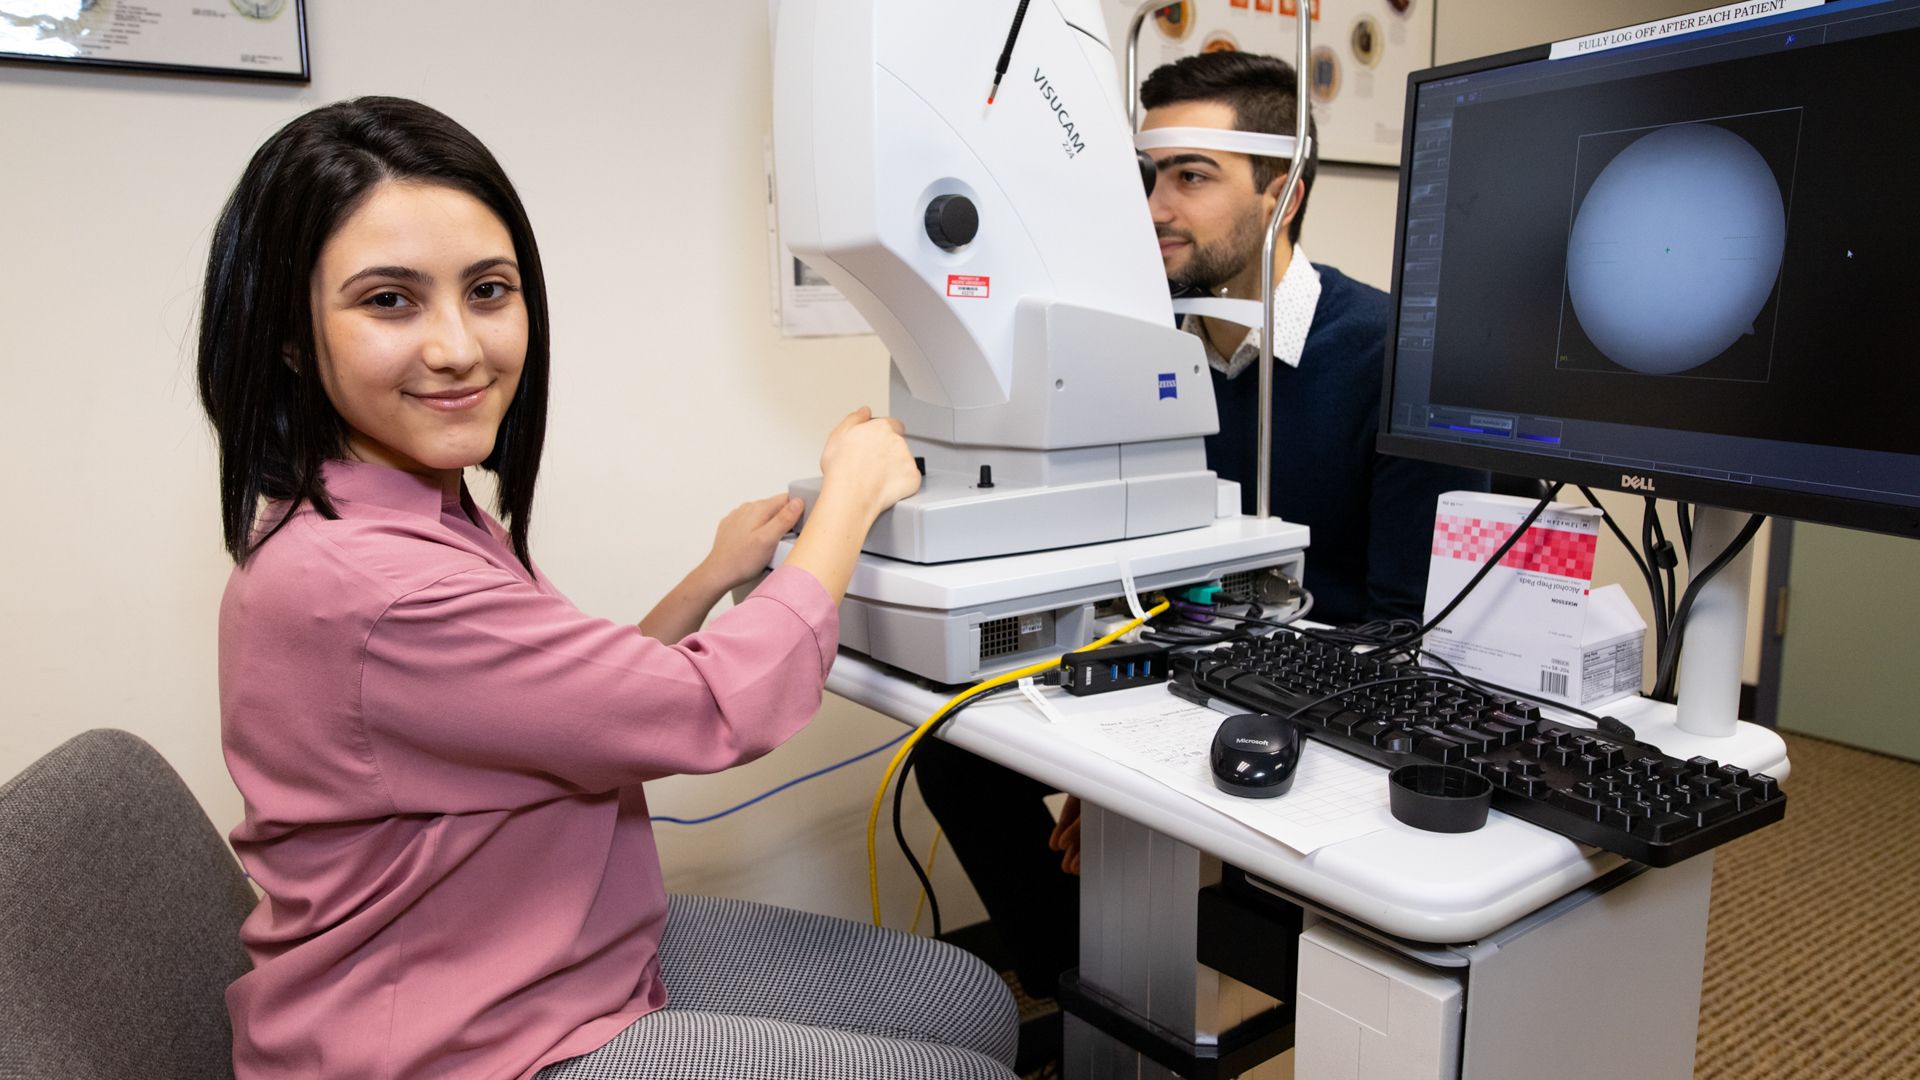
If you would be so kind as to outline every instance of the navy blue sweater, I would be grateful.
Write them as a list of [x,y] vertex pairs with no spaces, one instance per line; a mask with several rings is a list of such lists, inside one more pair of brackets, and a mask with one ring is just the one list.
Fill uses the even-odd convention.
[[[1271,512],[1279,517],[1308,525],[1312,531],[1304,584],[1316,596],[1312,619],[1337,624],[1392,617],[1421,617],[1437,495],[1450,490],[1487,490],[1486,473],[1380,455],[1375,451],[1390,300],[1387,294],[1349,278],[1335,269],[1317,264],[1322,289],[1299,367],[1274,363]],[[1210,467],[1221,477],[1240,483],[1244,512],[1254,512],[1258,370],[1250,367],[1231,381],[1214,370],[1213,382],[1220,418],[1220,433],[1206,440]]]

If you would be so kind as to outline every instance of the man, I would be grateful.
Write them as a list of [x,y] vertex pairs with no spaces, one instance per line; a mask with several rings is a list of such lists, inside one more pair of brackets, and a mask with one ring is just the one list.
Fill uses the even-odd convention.
[[[1388,295],[1307,260],[1297,243],[1316,168],[1311,153],[1288,212],[1286,243],[1276,245],[1271,511],[1313,529],[1304,585],[1315,594],[1315,618],[1335,624],[1421,615],[1433,513],[1441,491],[1487,487],[1485,474],[1380,456],[1375,450],[1389,305]],[[926,740],[914,760],[921,790],[982,897],[1030,997],[1048,997],[1077,952],[1078,803],[1071,798],[1057,826],[1042,802],[1045,786],[937,740]],[[1204,149],[1173,147],[1150,151],[1158,170],[1150,204],[1168,278],[1189,294],[1258,299],[1265,231],[1290,164],[1284,160]],[[1235,52],[1194,55],[1154,71],[1142,86],[1143,128],[1208,128],[1292,135],[1295,123],[1294,70],[1276,58]],[[1222,477],[1240,482],[1245,511],[1255,507],[1259,329],[1193,316],[1182,324],[1204,342],[1220,414],[1220,433],[1207,441],[1209,465]]]
[[[1334,624],[1421,616],[1435,500],[1445,490],[1487,488],[1486,474],[1379,455],[1375,450],[1390,298],[1332,268],[1311,264],[1297,244],[1317,165],[1310,153],[1285,222],[1286,240],[1276,245],[1272,276],[1276,283],[1270,505],[1274,515],[1312,527],[1304,586],[1315,596],[1314,618]],[[1174,147],[1150,151],[1159,171],[1150,204],[1168,278],[1189,293],[1258,300],[1265,229],[1279,198],[1290,162],[1229,152]],[[1294,69],[1276,58],[1236,52],[1193,56],[1155,70],[1142,86],[1143,128],[1209,128],[1291,135],[1295,125]],[[1222,477],[1240,482],[1244,510],[1255,508],[1259,329],[1196,316],[1182,323],[1205,343],[1220,414],[1220,433],[1207,441],[1209,465]]]

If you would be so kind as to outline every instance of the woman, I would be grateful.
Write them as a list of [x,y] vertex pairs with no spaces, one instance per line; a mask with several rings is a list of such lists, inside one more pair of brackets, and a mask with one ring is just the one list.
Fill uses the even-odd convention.
[[[670,919],[641,782],[675,772],[713,772],[766,753],[812,717],[836,648],[836,608],[868,526],[919,481],[898,424],[857,410],[831,432],[822,455],[823,489],[786,562],[743,601],[698,629],[720,594],[757,574],[802,508],[783,496],[744,505],[721,521],[710,556],[634,628],[591,618],[574,609],[533,566],[527,536],[548,391],[548,312],[535,238],[510,183],[483,145],[451,119],[415,102],[365,97],[299,117],[257,151],[218,221],[209,260],[199,346],[199,391],[219,440],[224,540],[237,565],[221,607],[220,681],[224,752],[247,809],[232,842],[264,897],[242,930],[256,967],[228,990],[239,1077],[726,1076],[736,1054],[775,1050],[794,1065],[782,1075],[855,1075],[900,1068],[928,1076],[1006,1076],[1012,1009],[993,974],[915,939],[880,938],[847,924],[740,903],[677,901]],[[461,474],[476,464],[496,474],[503,525],[474,505]],[[928,963],[955,975],[929,1002],[925,974]]]

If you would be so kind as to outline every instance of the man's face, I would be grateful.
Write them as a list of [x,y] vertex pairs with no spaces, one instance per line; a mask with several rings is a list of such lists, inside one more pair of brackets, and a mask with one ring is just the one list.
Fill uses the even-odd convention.
[[[1169,148],[1148,151],[1158,166],[1157,182],[1149,201],[1166,273],[1169,280],[1211,293],[1259,262],[1270,201],[1254,188],[1251,159],[1246,155],[1224,151]],[[1235,115],[1231,105],[1219,102],[1185,102],[1147,111],[1142,130],[1170,127],[1234,128]]]

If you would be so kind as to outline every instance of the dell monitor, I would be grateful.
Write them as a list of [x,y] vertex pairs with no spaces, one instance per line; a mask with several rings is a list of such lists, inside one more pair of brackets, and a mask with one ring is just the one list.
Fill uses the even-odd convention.
[[[1688,501],[1702,506],[1693,565],[1712,558],[1738,531],[1738,510],[1920,537],[1920,213],[1913,187],[1920,176],[1920,91],[1911,74],[1920,50],[1920,0],[1761,0],[1419,72],[1409,78],[1380,448],[1390,454]],[[1680,726],[1703,735],[1732,732],[1750,557],[1740,556],[1700,596],[1680,665]]]
[[[1409,80],[1381,450],[1394,454],[1909,536],[1920,536],[1920,174],[1913,138],[1920,129],[1920,1],[1841,1],[1741,23],[1686,15],[1704,29],[1658,37],[1661,24],[1431,69]],[[1737,5],[1734,11],[1803,8],[1789,1]]]

